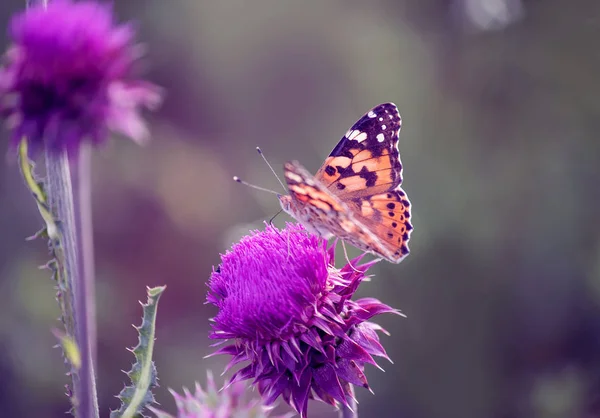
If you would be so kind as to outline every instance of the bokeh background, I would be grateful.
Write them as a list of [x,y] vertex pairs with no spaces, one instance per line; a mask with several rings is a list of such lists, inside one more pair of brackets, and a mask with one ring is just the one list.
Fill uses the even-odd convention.
[[[162,109],[149,117],[154,141],[142,148],[119,138],[94,153],[93,190],[98,306],[98,385],[103,417],[115,406],[133,356],[124,349],[137,341],[131,323],[138,323],[146,285],[169,285],[160,303],[155,357],[162,386],[155,392],[164,409],[175,410],[167,389],[204,383],[207,368],[219,375],[226,358],[202,359],[211,352],[207,335],[214,308],[204,305],[207,279],[220,254],[251,228],[258,228],[279,209],[275,197],[232,182],[233,174],[279,191],[279,184],[254,151],[258,144],[279,171],[285,160],[297,159],[314,171],[354,121],[377,103],[394,101],[404,117],[400,148],[405,170],[404,186],[413,204],[412,254],[400,265],[381,263],[375,267],[376,279],[363,285],[359,294],[376,297],[408,314],[408,320],[392,316],[377,321],[393,334],[382,339],[395,364],[383,364],[386,374],[370,367],[367,374],[375,395],[358,389],[361,417],[440,418],[600,418],[600,47],[600,3],[596,0],[331,0],[309,1],[257,0],[114,0],[118,20],[135,20],[147,49],[144,72],[168,92]],[[0,167],[0,417],[62,417],[68,408],[63,388],[68,381],[51,329],[59,325],[52,280],[38,267],[48,259],[44,241],[24,242],[42,223],[21,180],[13,157]],[[24,0],[3,0],[0,4],[0,27],[5,27],[11,15],[23,7]],[[312,403],[310,417],[336,417],[330,408]],[[0,153],[7,153],[7,133],[0,133]],[[280,225],[290,218],[280,215],[275,222]],[[0,39],[3,50],[8,41],[4,33]]]

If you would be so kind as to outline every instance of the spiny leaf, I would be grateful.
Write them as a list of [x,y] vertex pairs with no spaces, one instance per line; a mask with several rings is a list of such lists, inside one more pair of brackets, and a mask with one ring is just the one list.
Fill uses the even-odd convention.
[[26,240],[30,240],[41,237],[49,239],[49,247],[51,258],[43,268],[47,268],[51,270],[52,279],[56,282],[57,290],[56,296],[60,309],[61,315],[60,319],[65,327],[64,339],[60,339],[63,350],[63,356],[69,370],[68,374],[74,374],[79,366],[77,362],[78,357],[71,349],[70,341],[74,341],[75,326],[72,316],[68,314],[72,311],[72,302],[70,284],[66,275],[64,265],[64,252],[61,242],[61,222],[53,215],[43,183],[35,174],[35,164],[29,159],[27,139],[23,138],[19,144],[18,151],[19,167],[26,186],[32,194],[45,225],[41,230]]
[[139,340],[137,346],[131,350],[135,357],[135,362],[130,371],[126,373],[131,380],[131,385],[125,387],[117,397],[121,400],[122,404],[118,411],[111,411],[110,418],[130,418],[142,416],[143,409],[154,402],[154,398],[150,390],[157,386],[157,372],[152,358],[155,336],[155,327],[158,301],[166,286],[161,286],[153,288],[147,288],[148,300],[147,304],[142,303],[143,311],[142,324],[138,327],[134,326],[138,332]]
[[27,186],[31,192],[36,202],[39,211],[46,224],[45,232],[52,241],[59,239],[59,234],[57,222],[56,222],[48,205],[47,197],[43,189],[42,183],[38,181],[34,173],[34,164],[28,159],[28,147],[27,142],[24,138],[19,145],[18,151],[19,161],[19,165],[24,179]]

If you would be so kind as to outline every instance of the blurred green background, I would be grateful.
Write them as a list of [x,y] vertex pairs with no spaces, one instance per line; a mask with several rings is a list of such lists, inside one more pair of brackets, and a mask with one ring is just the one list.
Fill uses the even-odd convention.
[[[232,175],[279,190],[277,181],[255,152],[258,144],[279,171],[283,162],[295,158],[314,171],[354,121],[373,106],[386,101],[396,102],[404,119],[400,147],[404,168],[404,186],[413,204],[412,254],[398,266],[382,262],[375,267],[375,280],[362,286],[359,295],[376,297],[408,314],[408,320],[390,316],[377,320],[393,334],[382,340],[395,364],[383,364],[386,374],[371,367],[366,371],[375,395],[358,389],[361,417],[440,418],[600,418],[600,124],[600,3],[596,0],[319,0],[308,1],[260,0],[114,0],[118,20],[135,20],[147,49],[145,72],[168,92],[163,108],[149,118],[154,140],[143,148],[119,138],[94,153],[93,190],[98,306],[98,385],[103,417],[115,406],[133,356],[124,349],[137,341],[131,323],[138,323],[146,285],[168,284],[159,309],[156,356],[161,386],[156,393],[164,409],[175,410],[167,389],[204,383],[207,368],[219,374],[227,358],[202,359],[211,352],[207,335],[213,307],[204,305],[207,278],[222,252],[251,228],[258,228],[279,209],[277,198],[233,183]],[[59,326],[53,284],[47,272],[36,268],[48,259],[44,241],[24,242],[42,224],[11,155],[0,169],[0,417],[62,417],[68,408],[63,387],[68,381],[51,329]],[[24,0],[3,0],[0,6],[0,27],[23,6]],[[309,408],[311,417],[336,417],[330,408],[314,403]],[[1,151],[7,153],[7,133],[0,136]],[[276,225],[290,219],[280,215]]]

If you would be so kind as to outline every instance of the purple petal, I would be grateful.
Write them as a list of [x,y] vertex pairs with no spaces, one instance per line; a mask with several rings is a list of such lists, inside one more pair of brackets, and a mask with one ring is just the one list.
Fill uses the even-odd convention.
[[307,413],[308,397],[310,390],[311,386],[312,374],[311,370],[307,369],[303,373],[297,385],[292,387],[292,398],[295,409],[300,413],[302,417],[305,417]]
[[348,382],[357,386],[361,386],[365,388],[369,388],[366,376],[354,360],[342,359],[337,363],[337,373],[340,378]]
[[316,384],[321,388],[329,395],[344,405],[347,405],[347,401],[345,395],[333,366],[327,364],[313,370],[313,378]]

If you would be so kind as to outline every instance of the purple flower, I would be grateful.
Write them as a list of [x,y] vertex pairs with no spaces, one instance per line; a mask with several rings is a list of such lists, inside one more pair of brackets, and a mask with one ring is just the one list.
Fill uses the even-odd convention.
[[357,265],[362,256],[350,261],[354,268],[348,265],[339,270],[333,266],[335,245],[327,249],[327,243],[313,235],[309,235],[300,225],[289,225],[282,232],[269,225],[264,232],[256,231],[244,238],[223,256],[220,265],[211,275],[207,300],[218,308],[210,338],[233,340],[234,344],[219,349],[215,354],[227,354],[233,357],[226,369],[243,362],[250,362],[232,376],[231,382],[252,378],[268,405],[280,396],[305,418],[309,399],[318,399],[333,405],[348,405],[352,398],[350,384],[369,388],[364,371],[365,363],[377,366],[372,356],[379,356],[389,360],[376,332],[385,330],[368,320],[377,314],[400,312],[370,297],[352,302],[351,298],[365,276],[366,271],[375,261]]
[[[212,374],[208,372],[207,387],[205,392],[197,382],[193,395],[185,388],[182,396],[171,390],[171,392],[175,400],[178,411],[176,417],[179,418],[228,418],[232,417],[243,418],[265,418],[269,417],[270,408],[264,405],[261,399],[247,399],[246,395],[246,387],[242,382],[237,382],[219,391],[215,384]],[[151,407],[150,410],[155,414],[157,418],[174,418],[172,415]],[[286,416],[279,418],[288,418]]]
[[9,33],[13,43],[5,55],[4,65],[0,72],[0,110],[12,131],[12,146],[17,145],[24,135],[34,151],[44,146],[53,151],[76,151],[82,140],[90,140],[94,145],[105,141],[110,130],[125,135],[142,142],[147,136],[147,131],[139,113],[139,107],[155,108],[160,102],[160,90],[152,84],[133,79],[133,67],[140,54],[140,46],[133,44],[134,30],[129,24],[116,25],[113,20],[111,7],[91,1],[54,0],[45,8],[42,3],[14,16],[11,22]]

